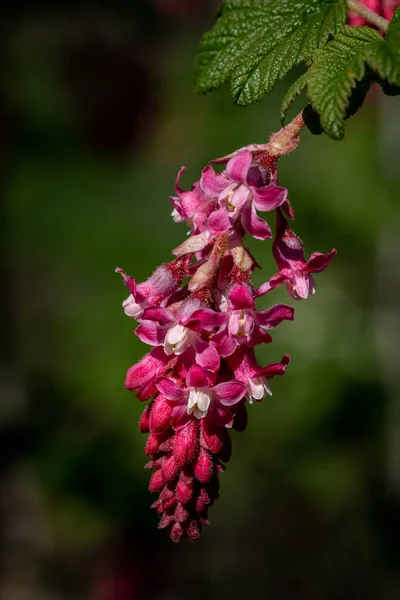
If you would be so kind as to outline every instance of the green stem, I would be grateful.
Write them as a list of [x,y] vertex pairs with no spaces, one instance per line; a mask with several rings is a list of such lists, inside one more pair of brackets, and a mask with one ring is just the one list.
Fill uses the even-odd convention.
[[384,32],[386,32],[390,22],[372,10],[363,5],[362,3],[357,0],[347,0],[348,9],[361,16],[368,22],[374,25],[380,29]]

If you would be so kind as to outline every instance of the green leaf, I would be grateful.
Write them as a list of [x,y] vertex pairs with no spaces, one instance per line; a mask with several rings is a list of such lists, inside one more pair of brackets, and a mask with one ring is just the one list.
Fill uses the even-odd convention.
[[234,102],[239,105],[245,106],[261,99],[264,94],[269,93],[278,80],[282,79],[291,68],[304,61],[310,60],[317,49],[325,45],[330,35],[334,35],[342,29],[346,21],[347,13],[345,0],[225,0],[221,6],[217,20],[212,30],[203,36],[197,56],[195,70],[197,91],[203,93],[217,89],[231,77],[231,89]]
[[342,33],[338,34],[335,39],[317,52],[312,65],[307,74],[307,95],[315,111],[319,114],[322,127],[329,136],[336,139],[341,139],[344,134],[344,120],[349,114],[353,114],[360,107],[371,82],[366,67],[364,56],[365,51],[369,44],[373,44],[382,39],[378,32],[368,27],[353,27],[345,26]]
[[396,11],[389,25],[385,39],[369,46],[366,50],[365,56],[368,64],[374,72],[378,74],[381,79],[387,82],[389,86],[382,85],[383,89],[396,89],[390,86],[400,86],[400,6]]
[[289,88],[281,103],[281,120],[283,125],[286,114],[292,104],[299,95],[303,92],[307,85],[307,72],[303,73]]

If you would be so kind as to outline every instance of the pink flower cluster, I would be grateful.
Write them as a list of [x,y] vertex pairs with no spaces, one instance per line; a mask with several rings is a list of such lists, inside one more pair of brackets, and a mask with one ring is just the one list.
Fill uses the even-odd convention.
[[[186,192],[178,185],[183,169],[179,172],[172,201],[174,221],[186,223],[190,231],[188,239],[173,251],[176,259],[159,267],[147,281],[138,284],[118,268],[131,295],[123,303],[125,313],[140,323],[134,332],[146,344],[152,347],[151,351],[127,371],[125,386],[143,401],[149,401],[140,420],[140,431],[149,434],[145,449],[150,461],[147,466],[153,470],[148,489],[159,496],[152,505],[160,516],[159,528],[168,528],[172,540],[178,542],[184,535],[194,541],[200,534],[202,525],[208,522],[208,509],[218,497],[219,477],[231,455],[230,429],[244,430],[247,422],[247,405],[261,400],[270,392],[269,379],[285,373],[289,358],[286,354],[280,362],[263,366],[256,361],[255,346],[272,342],[270,331],[285,320],[294,320],[294,309],[287,304],[277,304],[266,310],[257,310],[256,299],[283,283],[294,299],[305,298],[316,290],[312,274],[324,270],[335,255],[335,249],[327,254],[315,253],[305,260],[302,243],[290,228],[283,213],[293,219],[293,210],[287,198],[287,190],[277,183],[277,157],[296,147],[296,135],[287,127],[280,138],[272,137],[269,145],[249,146],[215,162],[227,164],[219,174],[210,166],[205,167],[199,180]],[[270,227],[260,213],[276,213],[276,228],[272,248],[278,272],[256,290],[250,276],[258,264],[243,244],[245,233],[262,240],[273,237]]]
[[[400,4],[400,0],[360,0],[363,5],[372,10],[386,19],[390,21],[392,18],[396,9]],[[369,25],[369,23],[361,16],[350,11],[348,19],[349,25],[358,26]]]

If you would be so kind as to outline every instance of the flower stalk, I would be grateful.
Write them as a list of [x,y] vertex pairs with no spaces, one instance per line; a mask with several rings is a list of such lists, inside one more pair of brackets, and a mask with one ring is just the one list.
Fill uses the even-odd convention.
[[360,16],[367,22],[375,26],[381,30],[386,33],[389,25],[389,21],[374,11],[357,0],[347,0],[347,4],[350,11]]

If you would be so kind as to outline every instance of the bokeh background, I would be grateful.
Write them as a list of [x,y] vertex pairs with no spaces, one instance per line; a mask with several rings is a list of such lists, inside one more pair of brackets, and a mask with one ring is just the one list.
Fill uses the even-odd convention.
[[[385,99],[374,89],[360,113],[348,123],[345,141],[339,143],[303,132],[299,149],[281,160],[281,183],[288,187],[296,213],[295,230],[304,239],[307,253],[339,249],[333,265],[317,279],[317,295],[296,305],[296,320],[278,327],[272,345],[259,352],[260,361],[275,362],[287,351],[293,358],[285,378],[272,381],[273,397],[251,407],[247,432],[233,435],[234,455],[221,480],[221,497],[211,511],[212,524],[196,544],[171,544],[165,531],[159,531],[147,487],[149,472],[143,470],[145,438],[137,431],[142,404],[123,387],[125,371],[145,353],[120,305],[127,293],[114,267],[120,266],[141,281],[185,238],[185,226],[172,224],[169,198],[179,166],[188,165],[183,184],[189,187],[208,160],[251,142],[264,142],[279,126],[279,105],[287,80],[259,104],[243,110],[231,104],[228,88],[204,98],[194,94],[192,66],[200,34],[211,25],[216,2],[201,0],[148,0],[141,2],[104,4],[78,2],[55,5],[10,5],[2,23],[1,117],[1,231],[2,257],[0,411],[0,589],[3,600],[216,600],[222,598],[284,600],[397,600],[400,596],[399,547],[400,525],[400,322],[399,99]],[[259,284],[274,272],[268,241],[251,245],[264,270],[255,275]],[[262,307],[288,299],[281,288],[260,302]],[[302,98],[293,111],[293,117],[305,102]]]

